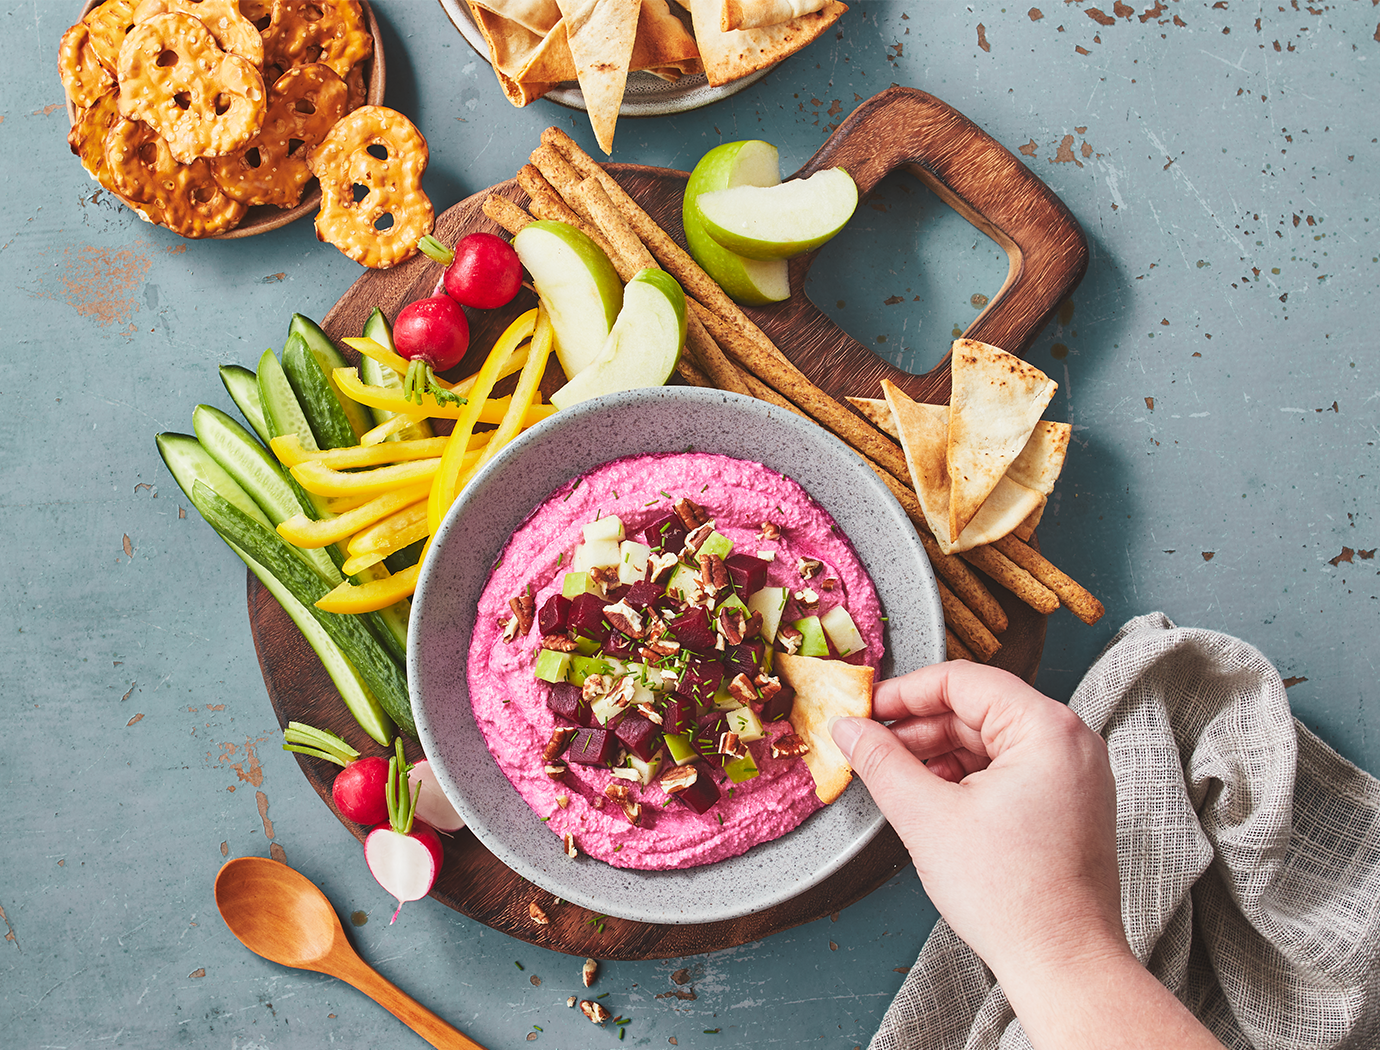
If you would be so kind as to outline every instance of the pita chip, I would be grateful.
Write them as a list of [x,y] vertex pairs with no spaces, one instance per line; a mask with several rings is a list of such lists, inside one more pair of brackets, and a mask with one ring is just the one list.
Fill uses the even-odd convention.
[[667,0],[642,0],[638,19],[630,69],[636,71],[645,70],[667,79],[674,79],[681,75],[688,75],[702,71],[698,47],[684,24],[670,9]]
[[950,481],[949,535],[959,536],[1025,446],[1057,387],[1041,370],[991,345],[961,338],[953,344],[951,369],[953,377],[946,462]]
[[724,32],[769,27],[817,12],[826,5],[827,0],[722,0],[720,27]]
[[1020,484],[1006,476],[1000,478],[968,524],[955,540],[950,532],[949,506],[951,496],[946,457],[949,440],[949,409],[945,406],[915,402],[888,381],[883,380],[883,388],[923,512],[941,552],[952,554],[990,543],[1020,528],[1033,514],[1035,524],[1046,502],[1046,494]]
[[721,25],[723,0],[683,0],[691,12],[695,35],[709,84],[720,86],[766,68],[813,42],[849,9],[837,0],[828,0],[820,10],[774,25],[753,29],[724,31]]
[[556,0],[470,0],[470,8],[480,7],[495,15],[522,26],[538,37],[544,36],[561,16]]
[[1042,420],[1036,424],[1028,442],[1007,470],[1007,476],[1018,483],[1037,490],[1048,496],[1061,472],[1065,459],[1072,428],[1070,424]]
[[641,4],[639,0],[558,0],[576,73],[596,139],[606,154],[611,154],[613,138],[629,71]]
[[554,84],[578,79],[570,49],[564,19],[559,19],[548,32],[538,48],[532,53],[527,63],[515,77],[523,83],[542,84]]
[[885,399],[850,397],[846,400],[872,424],[896,440],[900,441],[900,435],[891,408]]
[[817,796],[826,804],[832,803],[844,791],[852,777],[852,769],[829,734],[828,723],[832,716],[871,717],[874,670],[870,666],[850,664],[837,660],[779,654],[774,655],[773,667],[783,682],[797,690],[789,720],[793,731],[810,746],[803,759],[815,782]]

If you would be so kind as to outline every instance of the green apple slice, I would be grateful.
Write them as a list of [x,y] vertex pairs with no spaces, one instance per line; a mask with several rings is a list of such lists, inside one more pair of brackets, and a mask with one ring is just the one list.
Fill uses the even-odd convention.
[[552,323],[556,356],[567,377],[572,379],[599,356],[623,304],[623,287],[607,256],[589,236],[565,223],[541,220],[530,224],[513,237],[512,244],[528,273]]
[[624,289],[623,305],[598,357],[551,396],[551,403],[560,410],[593,397],[625,390],[663,385],[673,372],[679,360],[686,336],[686,310],[684,294],[672,275],[658,269],[648,268],[638,272]]
[[839,168],[823,170],[803,180],[793,180],[771,187],[739,186],[703,193],[694,200],[706,232],[723,247],[744,257],[756,259],[783,259],[815,249],[835,235],[851,217],[857,205],[857,186],[845,170]]
[[787,266],[784,260],[753,260],[736,254],[718,244],[705,230],[694,202],[701,194],[742,185],[765,187],[780,184],[778,152],[774,146],[760,139],[721,144],[705,154],[690,175],[683,200],[682,220],[688,246],[693,257],[715,282],[733,299],[743,305],[762,305],[787,299],[790,294]]

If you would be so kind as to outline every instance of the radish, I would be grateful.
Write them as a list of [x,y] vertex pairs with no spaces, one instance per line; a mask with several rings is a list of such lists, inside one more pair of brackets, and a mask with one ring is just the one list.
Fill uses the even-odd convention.
[[464,356],[469,340],[468,321],[461,306],[449,296],[438,295],[411,302],[400,311],[394,323],[393,336],[398,354],[410,361],[422,361],[439,372],[456,366]]
[[389,925],[395,922],[405,902],[424,898],[434,884],[442,862],[443,854],[440,837],[433,828],[415,818],[418,791],[411,791],[407,772],[412,768],[404,759],[402,741],[397,739],[395,756],[390,760],[387,787],[389,822],[373,828],[366,837],[364,847],[366,863],[379,884],[399,901]]
[[458,831],[466,826],[441,789],[428,760],[422,760],[412,766],[408,773],[409,780],[420,785],[416,806],[417,817],[439,831],[446,833]]
[[444,290],[453,299],[465,306],[482,309],[491,309],[503,306],[512,300],[520,289],[522,280],[522,266],[517,253],[509,243],[492,233],[476,232],[461,238],[452,252],[430,235],[424,236],[419,243],[421,250],[435,261],[447,266],[443,281]]
[[386,791],[389,762],[380,756],[359,757],[359,752],[336,734],[296,722],[290,722],[284,733],[283,749],[330,761],[345,768],[333,780],[332,797],[341,814],[350,820],[362,824],[375,824],[388,818]]

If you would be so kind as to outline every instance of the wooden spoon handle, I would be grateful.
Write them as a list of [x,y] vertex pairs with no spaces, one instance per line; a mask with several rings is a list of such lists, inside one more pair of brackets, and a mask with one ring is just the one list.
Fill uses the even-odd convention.
[[339,958],[331,972],[377,1002],[438,1050],[486,1050],[482,1045],[474,1041],[391,983],[351,952],[348,958]]
[[956,110],[919,89],[894,87],[860,104],[795,177],[805,177],[825,168],[845,167],[865,197],[891,171],[902,166],[920,178],[933,192],[1004,248],[1011,263],[1005,283],[963,335],[1022,355],[1085,272],[1090,253],[1080,225],[1056,195],[1016,157]]

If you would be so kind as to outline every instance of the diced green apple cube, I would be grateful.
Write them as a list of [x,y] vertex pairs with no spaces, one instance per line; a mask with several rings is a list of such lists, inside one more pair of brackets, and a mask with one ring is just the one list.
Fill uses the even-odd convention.
[[665,733],[664,738],[666,751],[676,765],[681,766],[686,765],[696,760],[700,756],[692,744],[688,734]]
[[857,629],[852,617],[844,606],[840,605],[827,611],[820,619],[821,626],[840,656],[846,656],[866,649],[866,643]]
[[589,675],[595,674],[606,675],[615,673],[615,667],[607,660],[587,655],[569,654],[570,658],[568,681],[572,684],[582,686]]
[[733,551],[733,543],[729,538],[716,531],[711,531],[708,537],[704,540],[697,553],[699,556],[716,555],[722,558],[726,557]]
[[759,771],[752,754],[748,752],[740,757],[732,757],[725,760],[723,768],[728,779],[734,783],[742,783],[759,775]]
[[750,613],[759,613],[762,621],[761,634],[768,644],[774,643],[776,635],[788,598],[789,591],[784,587],[765,587],[749,596],[746,606]]
[[793,627],[802,634],[802,640],[796,655],[811,657],[825,657],[829,655],[828,642],[819,617],[814,614],[794,622]]
[[745,618],[750,617],[750,611],[747,605],[735,594],[731,594],[717,607],[716,614],[726,609],[735,609],[741,612]]
[[727,681],[720,684],[712,699],[712,705],[715,710],[724,711],[733,711],[743,707],[742,702],[732,695],[727,688]]
[[574,638],[577,653],[583,656],[590,657],[597,655],[602,647],[601,643],[596,639],[577,634]]
[[664,760],[665,750],[661,749],[649,761],[640,760],[636,755],[629,753],[626,762],[628,767],[638,772],[640,783],[644,786],[649,785],[658,775]]
[[534,667],[534,674],[537,679],[551,683],[567,682],[571,669],[572,654],[547,649],[543,649],[538,653]]
[[649,546],[636,541],[624,540],[619,544],[620,556],[618,567],[620,583],[629,584],[644,580],[648,558],[651,552]]
[[594,582],[586,571],[572,571],[565,574],[562,580],[562,595],[567,598],[574,598],[584,593],[601,593],[600,588]]
[[594,540],[589,540],[576,546],[572,561],[572,569],[576,571],[585,571],[597,567],[613,567],[619,563],[619,541],[611,538],[601,538]]
[[622,542],[624,538],[624,530],[622,521],[615,515],[608,515],[597,519],[582,526],[582,532],[586,543],[598,540],[613,540],[617,542]]
[[678,563],[667,583],[667,593],[688,601],[689,597],[693,592],[698,575],[698,569],[690,567],[684,563]]
[[624,707],[618,700],[618,690],[599,697],[592,701],[590,706],[592,714],[601,726],[605,726],[624,711]]
[[736,733],[741,741],[746,743],[762,739],[765,733],[760,717],[749,707],[742,707],[728,712],[727,717],[727,723],[729,731]]

